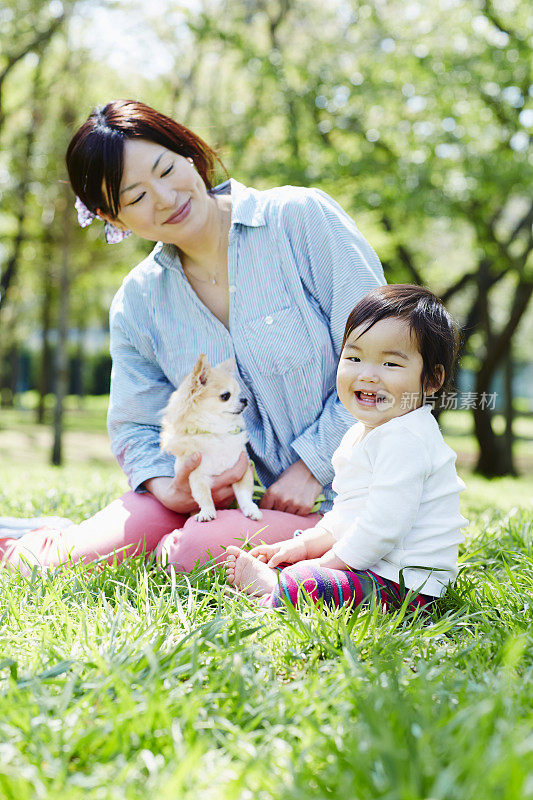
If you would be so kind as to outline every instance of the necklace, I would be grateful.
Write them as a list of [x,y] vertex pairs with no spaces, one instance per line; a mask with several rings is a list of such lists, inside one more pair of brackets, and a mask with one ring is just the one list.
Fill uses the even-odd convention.
[[[199,282],[214,285],[212,286],[218,285],[218,271],[220,264],[220,258],[215,265],[214,272],[207,279],[201,277],[190,270],[190,268],[183,265],[183,269],[187,276]],[[218,242],[217,247],[217,251],[220,252],[222,248],[225,228],[227,227],[227,223],[231,217],[231,210],[224,209],[220,209],[220,225]]]

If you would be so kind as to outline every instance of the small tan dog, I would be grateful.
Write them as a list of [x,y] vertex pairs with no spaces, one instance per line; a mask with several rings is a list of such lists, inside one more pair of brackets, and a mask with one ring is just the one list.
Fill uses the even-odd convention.
[[[236,359],[229,359],[212,368],[205,355],[201,353],[195,366],[172,395],[164,412],[160,441],[162,450],[176,457],[175,468],[176,474],[187,458],[197,451],[203,458],[198,467],[190,473],[189,480],[192,496],[201,508],[195,518],[199,521],[209,521],[217,516],[211,493],[212,477],[230,468],[235,464],[245,447],[247,437],[242,416],[247,400],[239,398],[239,386],[234,376]],[[233,488],[239,507],[245,516],[258,520],[262,518],[262,513],[252,499],[254,482],[252,463]]]

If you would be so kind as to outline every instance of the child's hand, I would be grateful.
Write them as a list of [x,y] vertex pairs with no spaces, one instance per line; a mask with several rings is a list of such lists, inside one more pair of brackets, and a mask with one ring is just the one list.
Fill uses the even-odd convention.
[[307,549],[305,541],[301,542],[297,536],[297,538],[270,545],[259,545],[253,548],[250,552],[251,555],[266,563],[268,567],[273,568],[283,563],[290,564],[307,559]]
[[333,550],[329,550],[322,556],[318,560],[319,565],[331,569],[336,569],[346,571],[350,571],[352,568],[347,565],[340,559],[336,555]]
[[254,557],[258,560],[264,563],[268,562],[271,557],[279,550],[281,543],[276,543],[271,545],[265,544],[261,544],[254,547],[249,551],[249,554]]

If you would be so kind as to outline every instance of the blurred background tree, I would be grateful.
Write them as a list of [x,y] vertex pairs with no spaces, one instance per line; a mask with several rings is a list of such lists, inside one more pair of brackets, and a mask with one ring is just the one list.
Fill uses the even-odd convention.
[[[4,402],[10,402],[20,384],[20,349],[34,329],[41,336],[41,394],[50,389],[51,353],[55,350],[60,310],[69,309],[65,336],[80,393],[92,389],[84,366],[86,333],[96,324],[100,325],[122,276],[147,252],[145,243],[128,240],[119,248],[104,247],[101,230],[79,231],[63,214],[64,151],[70,135],[94,105],[119,96],[138,97],[184,122],[219,149],[231,176],[260,188],[287,183],[318,186],[329,192],[352,214],[383,260],[388,282],[423,282],[441,295],[463,326],[462,364],[475,377],[467,388],[477,395],[472,411],[479,450],[477,469],[487,476],[513,473],[514,362],[530,360],[533,224],[531,132],[533,120],[530,41],[533,21],[530,4],[522,0],[440,0],[433,4],[388,0],[357,2],[300,0],[205,0],[186,4],[162,0],[147,7],[141,2],[26,2],[23,22],[19,3],[7,2],[0,11],[1,93],[0,216],[0,310]],[[490,397],[497,369],[504,377],[501,392],[506,430],[496,432]],[[63,270],[63,297],[59,297],[62,263],[68,265],[68,281]]]

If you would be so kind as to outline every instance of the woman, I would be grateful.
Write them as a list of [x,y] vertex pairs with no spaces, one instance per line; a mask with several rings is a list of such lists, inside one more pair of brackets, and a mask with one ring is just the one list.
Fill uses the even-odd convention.
[[[221,557],[225,547],[261,531],[259,539],[272,544],[317,521],[311,510],[320,492],[325,492],[324,512],[332,506],[331,456],[351,422],[335,393],[335,372],[347,314],[361,297],[384,280],[379,259],[341,208],[322,191],[288,186],[259,192],[231,179],[213,188],[216,153],[194,133],[139,101],[114,101],[91,114],[74,136],[67,151],[67,165],[82,226],[98,217],[105,221],[107,241],[118,241],[131,232],[157,243],[151,254],[127,276],[111,307],[111,350],[113,365],[108,425],[114,453],[133,490],[85,522],[64,531],[37,530],[19,540],[0,542],[6,561],[17,564],[21,555],[31,563],[55,565],[68,559],[84,561],[157,549],[158,557],[186,570],[210,557]],[[188,516],[197,509],[188,485],[188,475],[199,463],[193,459],[174,477],[173,460],[159,449],[159,417],[172,392],[202,352],[215,364],[235,356],[241,388],[248,402],[245,414],[251,457],[267,490],[261,502],[263,520],[253,523],[236,510],[222,510],[212,522],[199,523]],[[234,499],[231,486],[247,469],[244,455],[235,467],[216,478],[212,493],[216,506],[223,509]]]

